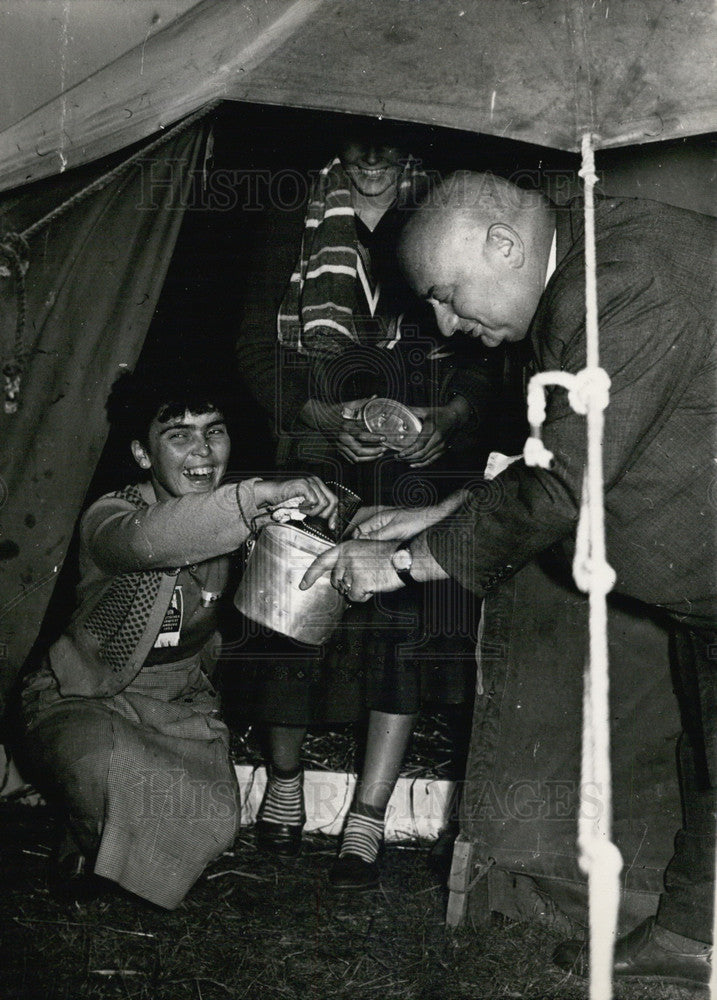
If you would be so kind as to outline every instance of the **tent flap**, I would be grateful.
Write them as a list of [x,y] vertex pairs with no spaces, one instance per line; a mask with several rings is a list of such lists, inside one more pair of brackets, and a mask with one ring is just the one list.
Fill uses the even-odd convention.
[[270,53],[308,16],[320,6],[322,0],[255,0],[251,4],[234,0],[203,0],[163,29],[0,133],[0,189],[9,189],[93,160],[149,136],[226,93],[229,81],[245,73]]
[[[194,164],[203,143],[204,128],[197,126],[168,140],[155,154],[116,177],[111,184],[73,207],[31,239],[27,287],[26,343],[31,356],[23,377],[21,409],[15,414],[0,413],[0,593],[0,705],[36,638],[86,492],[108,432],[104,408],[112,383],[121,371],[134,366],[152,318],[187,202]],[[0,225],[16,229],[18,218],[27,219],[28,206],[12,198],[10,208],[0,204]],[[14,291],[10,279],[0,279],[0,309],[5,316],[15,316]],[[37,193],[31,188],[23,200],[33,202]]]

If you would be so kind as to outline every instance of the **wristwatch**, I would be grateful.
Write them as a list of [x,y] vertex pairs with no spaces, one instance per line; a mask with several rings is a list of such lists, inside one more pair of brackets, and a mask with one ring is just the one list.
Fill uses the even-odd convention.
[[413,563],[413,557],[410,547],[410,540],[404,540],[390,556],[391,565],[401,581],[405,584],[412,582],[411,570]]

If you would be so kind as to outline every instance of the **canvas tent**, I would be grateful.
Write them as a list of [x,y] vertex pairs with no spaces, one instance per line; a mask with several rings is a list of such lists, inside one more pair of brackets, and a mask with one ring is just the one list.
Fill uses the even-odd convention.
[[[575,151],[586,128],[597,134],[602,148],[706,133],[714,129],[717,98],[714,93],[716,30],[711,0],[669,0],[656,10],[649,0],[620,4],[582,0],[494,0],[489,4],[462,4],[454,0],[352,0],[271,0],[126,4],[120,0],[103,2],[34,0],[23,4],[5,4],[2,10],[7,103],[0,146],[0,182],[6,189],[74,166],[149,135],[216,98],[371,114],[498,135]],[[50,43],[58,50],[42,73],[35,73],[19,53],[35,52],[38,69]]]
[[[582,132],[589,129],[631,194],[644,192],[645,177],[619,156],[620,146],[673,141],[665,154],[706,179],[702,185],[684,185],[684,173],[671,185],[670,198],[705,210],[715,148],[695,143],[684,161],[682,139],[712,132],[717,126],[717,28],[712,0],[668,0],[657,8],[648,0],[612,5],[603,0],[493,0],[487,5],[450,0],[215,0],[132,3],[127,0],[25,0],[0,7],[3,80],[0,114],[0,180],[2,233],[21,232],[141,144],[221,99],[376,115],[499,136],[571,152],[578,149]],[[2,283],[3,363],[11,352],[18,310],[25,311],[24,334],[28,354],[20,411],[0,414],[2,496],[0,552],[0,689],[7,690],[34,641],[106,432],[102,403],[121,365],[134,364],[154,308],[180,221],[182,195],[204,146],[199,122],[179,131],[145,157],[145,167],[122,173],[28,243],[25,278],[6,263]],[[151,201],[149,211],[137,213],[147,169],[168,198]],[[495,832],[466,826],[466,837],[492,840]],[[649,144],[643,157],[661,184],[660,157],[651,160]],[[558,590],[555,607],[567,598]]]

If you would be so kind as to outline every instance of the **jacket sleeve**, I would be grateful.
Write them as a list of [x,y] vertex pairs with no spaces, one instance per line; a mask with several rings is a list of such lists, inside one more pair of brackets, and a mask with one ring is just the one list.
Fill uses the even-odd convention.
[[200,562],[235,550],[246,540],[249,531],[244,518],[250,523],[257,512],[254,500],[254,480],[247,480],[241,483],[223,486],[211,493],[191,495],[159,501],[144,508],[129,507],[127,502],[111,496],[102,498],[90,507],[81,520],[81,537],[90,555],[100,568],[111,573],[127,573],[145,570],[175,568]]
[[[667,281],[633,263],[615,262],[599,268],[601,362],[611,379],[610,402],[605,414],[603,477],[607,498],[635,459],[660,432],[700,362],[699,352],[704,349],[704,338],[694,334],[701,321],[690,303],[675,296]],[[430,550],[445,571],[479,595],[509,576],[544,549],[575,531],[581,499],[586,455],[586,418],[573,413],[563,389],[552,389],[549,396],[544,432],[545,444],[555,455],[551,470],[527,468],[522,460],[515,463],[450,517],[427,532]],[[586,350],[583,311],[582,270],[569,281],[562,280],[539,307],[533,334],[540,370],[558,369],[575,373],[585,366]],[[662,478],[670,472],[666,464]]]
[[442,404],[448,403],[453,396],[460,395],[469,403],[476,418],[480,419],[496,405],[496,400],[499,396],[502,382],[505,352],[503,346],[491,349],[477,350],[471,354],[462,353],[458,358],[446,381],[441,400]]

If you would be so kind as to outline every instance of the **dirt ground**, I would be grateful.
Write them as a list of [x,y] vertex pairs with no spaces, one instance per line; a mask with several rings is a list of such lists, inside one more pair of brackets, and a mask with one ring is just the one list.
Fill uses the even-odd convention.
[[[585,1000],[588,991],[583,983],[551,967],[550,956],[557,936],[538,926],[495,924],[451,933],[444,928],[445,878],[427,849],[389,847],[384,858],[382,889],[364,895],[332,892],[325,877],[336,847],[332,840],[311,838],[300,859],[280,862],[257,854],[250,830],[242,834],[232,850],[212,865],[176,912],[163,912],[116,892],[84,905],[57,902],[48,891],[49,856],[53,845],[53,826],[46,807],[6,802],[0,805],[0,877],[3,891],[0,897],[0,1000],[85,1000],[91,998],[122,998],[126,1000],[308,1000],[388,998],[411,1000]],[[672,987],[636,986],[619,988],[616,996],[625,1000],[680,1000],[694,994]]]

